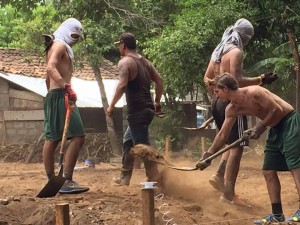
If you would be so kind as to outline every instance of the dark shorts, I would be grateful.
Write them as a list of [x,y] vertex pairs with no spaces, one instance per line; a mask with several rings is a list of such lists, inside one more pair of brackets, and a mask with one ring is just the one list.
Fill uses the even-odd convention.
[[[216,124],[219,130],[220,130],[224,122],[225,118],[225,110],[227,106],[229,103],[229,101],[225,102],[219,99],[213,98],[212,107],[212,114]],[[229,138],[227,142],[228,145],[234,142],[243,136],[244,131],[248,129],[247,122],[247,117],[245,116],[238,116],[232,128]],[[248,141],[245,141],[240,144],[240,146],[248,146]]]
[[[52,141],[61,141],[64,127],[66,113],[66,109],[64,99],[65,93],[65,89],[54,89],[49,91],[45,99],[44,106],[44,117],[45,115],[44,127],[45,139]],[[67,136],[68,139],[73,138],[71,137],[85,136],[83,125],[81,119],[77,106],[75,106],[72,112],[70,120],[69,128]]]
[[267,140],[266,140],[264,164],[263,165],[263,170],[267,170],[286,171],[295,169],[300,167],[300,114],[295,111],[292,111],[281,120],[277,126],[270,128]]
[[149,144],[149,134],[148,129],[153,119],[154,115],[154,110],[149,108],[147,108],[133,114],[130,114],[127,116],[128,124],[129,125],[125,133],[123,138],[123,142],[125,142],[131,139],[132,140],[134,145],[137,144]]

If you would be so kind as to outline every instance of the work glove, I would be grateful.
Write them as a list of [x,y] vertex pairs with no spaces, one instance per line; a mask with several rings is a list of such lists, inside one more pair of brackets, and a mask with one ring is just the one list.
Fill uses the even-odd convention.
[[200,170],[204,170],[206,168],[211,165],[211,160],[205,160],[212,155],[214,154],[207,152],[205,152],[202,157],[198,162],[196,165],[196,168]]
[[261,135],[267,128],[268,127],[264,126],[261,122],[257,122],[259,123],[254,127],[245,131],[244,130],[244,135],[246,136],[250,139],[255,139],[255,140],[259,139]]
[[277,73],[269,72],[268,73],[262,74],[260,75],[261,79],[261,83],[262,85],[266,84],[270,84],[276,80],[277,80],[278,76]]
[[66,85],[65,83],[65,89],[68,95],[69,102],[70,101],[75,102],[77,99],[76,93],[74,91],[71,87],[71,85],[67,83]]

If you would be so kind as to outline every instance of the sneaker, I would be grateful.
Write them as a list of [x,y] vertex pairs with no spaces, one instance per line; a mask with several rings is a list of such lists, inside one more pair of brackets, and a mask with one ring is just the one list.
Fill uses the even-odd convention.
[[209,182],[213,187],[215,189],[218,191],[222,192],[223,194],[225,186],[224,183],[224,179],[222,178],[217,174],[213,174],[211,178],[210,177]]
[[291,222],[300,222],[300,209],[298,209],[294,214],[293,216],[286,219],[286,221]]
[[260,220],[256,220],[252,223],[259,225],[265,225],[270,223],[268,222],[284,222],[285,220],[285,218],[283,214],[279,217],[278,217],[271,213],[271,214],[268,215],[264,218]]
[[89,188],[84,186],[79,185],[77,182],[70,180],[66,180],[64,184],[60,190],[59,189],[59,193],[66,194],[72,194],[85,192],[89,190]]

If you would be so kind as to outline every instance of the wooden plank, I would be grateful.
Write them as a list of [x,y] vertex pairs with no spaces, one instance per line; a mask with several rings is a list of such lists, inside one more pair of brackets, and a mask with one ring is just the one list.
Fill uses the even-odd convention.
[[28,100],[41,102],[45,99],[43,97],[31,92],[25,91],[21,91],[10,88],[9,92],[9,96],[13,98]]
[[42,110],[33,110],[29,111],[4,111],[4,120],[7,121],[40,121],[44,120],[44,111]]

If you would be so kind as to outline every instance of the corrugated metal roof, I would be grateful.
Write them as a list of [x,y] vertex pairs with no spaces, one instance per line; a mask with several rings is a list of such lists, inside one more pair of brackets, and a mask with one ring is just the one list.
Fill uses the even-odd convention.
[[[103,107],[99,89],[97,81],[89,80],[85,80],[73,77],[71,83],[72,87],[76,93],[78,99],[76,103],[77,107]],[[30,77],[21,75],[13,74],[8,74],[0,73],[0,77],[4,79],[20,86],[41,96],[45,97],[47,93],[47,87],[46,89],[45,79],[43,78]],[[119,80],[105,79],[103,81],[108,101],[110,103],[112,99],[116,85]],[[126,105],[125,94],[116,105],[116,107],[122,107]]]

